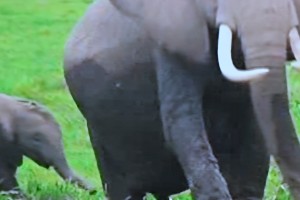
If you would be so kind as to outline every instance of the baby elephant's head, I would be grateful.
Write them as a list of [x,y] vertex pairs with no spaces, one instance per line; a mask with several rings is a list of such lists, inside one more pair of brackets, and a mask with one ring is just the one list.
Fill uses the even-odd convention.
[[48,109],[39,103],[28,100],[21,99],[17,99],[18,103],[21,104],[21,108],[16,113],[14,124],[15,128],[14,135],[15,139],[14,140],[20,147],[23,154],[30,158],[40,165],[46,168],[53,167],[63,179],[67,180],[79,185],[81,187],[88,190],[94,190],[94,188],[82,178],[74,173],[70,168],[65,157],[62,140],[62,136],[60,127],[51,113]]
[[15,126],[14,131],[15,142],[20,145],[20,147],[26,156],[30,157],[32,159],[40,165],[47,168],[53,165],[53,163],[57,162],[57,159],[62,159],[64,156],[63,152],[63,148],[61,139],[61,131],[59,125],[55,120],[51,113],[43,106],[37,103],[32,101],[20,100],[18,98],[18,103],[22,105],[16,112],[15,116],[14,125]]

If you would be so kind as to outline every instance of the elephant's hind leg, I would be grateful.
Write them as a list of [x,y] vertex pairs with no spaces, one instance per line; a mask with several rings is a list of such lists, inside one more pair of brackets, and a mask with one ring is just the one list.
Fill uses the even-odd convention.
[[[194,77],[194,71],[192,72],[194,66],[187,63],[181,58],[162,50],[155,52],[155,56],[157,67],[158,90],[160,103],[160,110],[163,123],[165,137],[171,148],[177,157],[183,169],[188,181],[189,186],[195,199],[200,200],[226,200],[231,199],[226,183],[219,170],[218,164],[208,141],[202,116],[202,94],[207,74],[203,70],[202,66],[195,66],[195,69],[199,69],[198,74],[198,78]],[[200,80],[199,82],[195,80]]]
[[[228,172],[229,174],[228,180],[229,188],[230,189],[234,199],[239,200],[257,199],[262,199],[264,194],[264,190],[268,172],[269,164],[269,156],[266,149],[262,138],[258,126],[256,119],[251,110],[245,111],[244,109],[243,111],[239,110],[238,114],[231,118],[231,124],[240,124],[235,127],[233,125],[231,130],[232,134],[232,142],[234,145],[233,149],[232,154],[230,154],[229,162],[230,168]],[[237,117],[238,116],[243,116],[243,118]],[[239,140],[235,140],[236,137]]]
[[240,86],[239,90],[236,86],[232,88],[224,83],[221,87],[226,90],[222,93],[212,92],[206,96],[204,107],[205,107],[206,124],[212,145],[218,159],[220,165],[221,171],[224,175],[229,186],[233,199],[237,200],[256,199],[262,199],[263,197],[266,179],[267,178],[269,159],[259,127],[258,123],[255,117],[248,89]]

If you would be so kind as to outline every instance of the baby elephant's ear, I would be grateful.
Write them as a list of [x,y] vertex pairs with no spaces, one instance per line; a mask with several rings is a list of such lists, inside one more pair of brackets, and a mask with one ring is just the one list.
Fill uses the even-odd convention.
[[5,118],[0,118],[0,138],[2,138],[6,141],[11,142],[14,140],[13,130],[12,126],[11,119],[7,118],[9,117],[3,117]]

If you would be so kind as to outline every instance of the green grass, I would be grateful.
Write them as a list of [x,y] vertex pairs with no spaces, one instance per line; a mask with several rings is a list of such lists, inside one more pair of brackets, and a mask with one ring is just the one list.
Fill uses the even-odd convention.
[[[82,14],[91,0],[0,0],[0,92],[34,99],[46,105],[52,110],[62,127],[63,133],[63,137],[67,158],[71,166],[80,174],[86,178],[99,188],[99,192],[95,195],[90,195],[86,192],[71,185],[65,184],[53,170],[47,170],[40,167],[30,160],[25,158],[23,166],[19,168],[17,176],[23,190],[30,195],[36,197],[32,199],[53,199],[57,200],[62,199],[104,199],[95,160],[86,130],[85,121],[77,109],[68,92],[64,87],[63,82],[62,60],[64,44],[71,29],[77,20]],[[282,185],[282,180],[276,167],[271,167],[266,190],[266,200],[273,200],[277,199],[284,200],[290,199],[286,186]],[[289,69],[290,85],[293,92],[291,93],[292,99],[291,105],[296,125],[297,130],[300,130],[300,75]],[[191,199],[189,195],[184,194],[174,199],[186,200]]]
[[[80,174],[85,177],[95,185],[100,187],[100,182],[95,160],[85,126],[85,121],[77,109],[70,95],[64,87],[63,80],[62,61],[64,44],[69,33],[75,22],[83,13],[90,1],[56,0],[0,0],[0,84],[1,82],[0,92],[34,99],[46,105],[52,110],[62,127],[66,155],[71,166]],[[71,185],[66,185],[58,175],[52,170],[47,170],[40,167],[29,159],[25,159],[23,164],[18,171],[18,179],[23,190],[39,199],[46,199],[51,196],[54,199],[65,199],[70,196],[74,199],[98,199],[103,196],[102,190],[96,195],[91,196],[86,192]]]

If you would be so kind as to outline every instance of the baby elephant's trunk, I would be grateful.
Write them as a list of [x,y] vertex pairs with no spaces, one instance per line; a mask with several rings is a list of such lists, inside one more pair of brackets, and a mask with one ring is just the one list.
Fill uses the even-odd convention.
[[66,181],[71,182],[69,183],[75,184],[84,189],[89,191],[91,193],[95,193],[96,191],[95,187],[86,180],[75,173],[69,166],[65,158],[62,158],[62,159],[54,164],[53,167],[58,174]]

